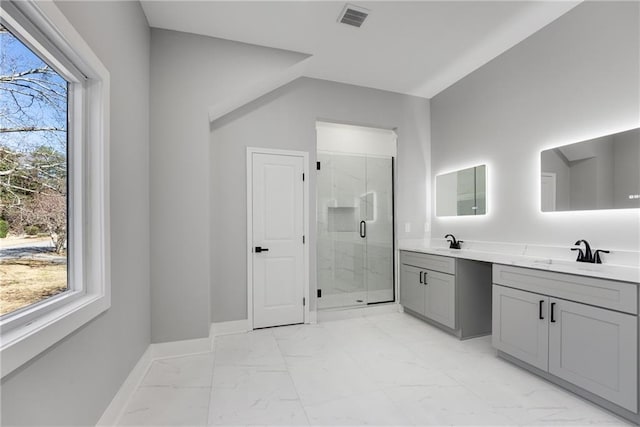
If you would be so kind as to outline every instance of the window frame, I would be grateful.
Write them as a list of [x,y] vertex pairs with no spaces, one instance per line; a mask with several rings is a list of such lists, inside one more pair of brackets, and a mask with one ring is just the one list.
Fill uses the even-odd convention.
[[68,291],[7,314],[0,321],[0,364],[3,377],[103,312],[111,306],[110,278],[109,159],[109,110],[110,76],[106,68],[53,2],[36,2],[29,0],[20,2],[4,1],[0,3],[1,18],[4,25],[17,37],[69,82],[68,103],[68,139],[67,166],[68,186],[67,190],[68,244],[67,260],[68,270]]

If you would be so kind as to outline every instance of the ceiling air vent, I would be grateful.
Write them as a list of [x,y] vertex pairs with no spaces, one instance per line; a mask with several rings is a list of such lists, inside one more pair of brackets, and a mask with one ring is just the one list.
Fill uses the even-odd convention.
[[339,17],[338,22],[356,27],[360,27],[363,23],[367,17],[370,11],[367,9],[349,4],[346,4]]

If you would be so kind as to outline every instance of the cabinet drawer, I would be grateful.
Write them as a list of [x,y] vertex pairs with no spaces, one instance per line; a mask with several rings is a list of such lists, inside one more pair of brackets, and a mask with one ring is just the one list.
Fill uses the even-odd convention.
[[493,283],[574,301],[634,314],[638,314],[638,302],[637,285],[629,283],[562,273],[494,264],[493,269]]
[[455,274],[455,259],[450,257],[440,256],[407,251],[400,251],[400,263],[417,267],[450,274]]

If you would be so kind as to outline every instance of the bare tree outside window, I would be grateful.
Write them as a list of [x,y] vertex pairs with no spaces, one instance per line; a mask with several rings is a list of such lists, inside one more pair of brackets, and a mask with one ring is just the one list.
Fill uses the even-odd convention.
[[5,27],[0,24],[0,315],[5,315],[68,290],[67,271],[67,142],[68,82],[43,60],[26,46]]

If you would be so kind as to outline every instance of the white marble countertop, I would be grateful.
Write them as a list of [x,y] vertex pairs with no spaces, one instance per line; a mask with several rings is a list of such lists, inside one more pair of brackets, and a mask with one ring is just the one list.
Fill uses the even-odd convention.
[[550,257],[534,256],[496,252],[490,250],[464,249],[458,250],[440,246],[432,246],[427,243],[409,242],[399,243],[399,249],[430,254],[507,265],[565,273],[622,281],[640,284],[640,268],[632,266],[605,264],[598,264],[582,263],[565,259],[555,259]]

